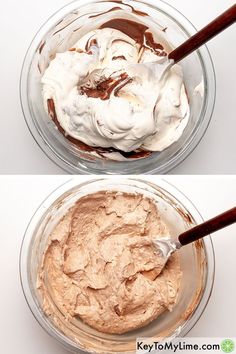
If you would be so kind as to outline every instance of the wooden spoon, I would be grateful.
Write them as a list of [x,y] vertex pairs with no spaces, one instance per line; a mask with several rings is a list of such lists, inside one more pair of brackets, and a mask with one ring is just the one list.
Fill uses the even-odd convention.
[[193,242],[206,236],[230,225],[236,222],[236,207],[235,207],[211,219],[188,230],[184,232],[178,236],[177,241],[169,238],[163,238],[157,239],[153,241],[158,251],[157,255],[160,257],[160,265],[159,272],[161,272],[169,258],[172,254],[183,246]]
[[197,49],[207,42],[234,23],[236,22],[236,4],[235,4],[202,29],[174,50],[168,55],[167,60],[160,59],[157,63],[164,66],[160,73],[160,80],[170,68],[172,66],[183,59]]

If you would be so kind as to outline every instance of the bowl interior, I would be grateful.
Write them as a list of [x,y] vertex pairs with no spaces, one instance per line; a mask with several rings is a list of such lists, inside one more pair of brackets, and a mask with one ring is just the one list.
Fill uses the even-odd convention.
[[[146,195],[155,201],[163,219],[169,228],[173,238],[191,226],[195,225],[195,220],[189,212],[182,204],[164,189],[141,182],[118,182],[100,181],[74,187],[65,193],[54,202],[45,212],[35,227],[28,252],[27,263],[27,269],[28,279],[31,289],[31,293],[37,308],[42,316],[43,326],[56,337],[74,349],[79,348],[83,348],[89,351],[113,353],[118,352],[134,352],[136,338],[141,337],[151,337],[160,338],[181,336],[184,328],[188,325],[188,321],[196,310],[201,300],[205,287],[207,274],[206,249],[203,241],[184,247],[180,250],[181,267],[183,272],[183,277],[177,303],[172,312],[165,312],[153,322],[146,326],[137,330],[120,335],[110,335],[98,332],[85,324],[78,318],[73,322],[73,326],[67,332],[66,337],[60,329],[60,324],[64,323],[64,319],[58,311],[58,324],[56,325],[44,315],[42,308],[42,301],[36,286],[37,282],[37,273],[42,262],[42,256],[47,244],[48,238],[52,230],[65,213],[81,196],[102,190],[111,190],[138,193]],[[75,341],[75,337],[80,339]]]
[[[208,92],[208,79],[203,55],[207,49],[203,48],[184,59],[181,63],[184,75],[184,80],[191,110],[189,122],[180,139],[162,152],[157,152],[145,157],[132,155],[128,158],[120,155],[121,161],[113,161],[105,156],[98,155],[82,144],[76,145],[62,135],[44,109],[41,91],[41,78],[49,64],[57,52],[63,52],[71,48],[76,41],[87,32],[97,28],[103,23],[112,18],[118,17],[133,20],[147,25],[168,51],[185,41],[195,30],[187,20],[178,12],[160,1],[156,1],[154,7],[151,0],[147,2],[127,1],[120,2],[104,1],[90,1],[77,1],[73,2],[74,10],[63,9],[51,18],[39,31],[32,44],[28,54],[30,58],[29,65],[26,69],[27,83],[27,103],[29,111],[29,116],[26,115],[26,120],[30,120],[29,126],[33,125],[40,137],[39,142],[43,139],[54,158],[60,159],[70,172],[95,173],[115,173],[132,174],[149,172],[153,170],[162,172],[178,159],[191,144],[192,140],[198,133],[205,118],[206,104]],[[202,82],[202,90],[200,95],[196,87]]]

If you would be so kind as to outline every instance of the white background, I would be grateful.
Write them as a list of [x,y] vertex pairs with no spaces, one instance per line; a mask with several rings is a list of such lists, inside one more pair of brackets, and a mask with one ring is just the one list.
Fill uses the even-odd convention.
[[[34,35],[42,24],[58,9],[71,0],[42,0],[38,1],[26,0],[0,0],[0,46],[1,50],[0,61],[0,96],[1,118],[0,140],[1,144],[0,155],[0,173],[21,174],[62,174],[62,170],[51,162],[43,153],[34,141],[27,128],[21,110],[19,98],[19,80],[21,67],[25,53]],[[178,174],[224,174],[236,173],[235,153],[236,147],[235,133],[236,129],[236,115],[235,111],[236,91],[236,48],[235,44],[236,34],[236,26],[234,25],[209,43],[209,47],[215,65],[217,80],[217,97],[215,111],[210,125],[206,134],[200,144],[187,160],[171,172]],[[171,4],[176,7],[199,29],[205,25],[211,20],[234,3],[234,0],[200,0],[196,1],[182,0],[166,0]]]
[[[69,178],[68,176],[16,177],[0,177],[0,194],[1,198],[0,209],[0,290],[0,354],[62,354],[68,353],[58,345],[56,341],[48,336],[41,328],[33,317],[26,303],[21,289],[18,266],[20,247],[24,232],[31,217],[37,207],[50,192]],[[216,274],[214,288],[208,305],[204,313],[194,328],[190,331],[189,336],[210,337],[234,337],[236,325],[236,308],[235,304],[236,292],[235,274],[236,270],[236,224],[218,232],[212,237],[215,250],[216,262]],[[236,205],[236,177],[185,177],[168,176],[164,177],[181,190],[195,205],[205,219],[210,218]],[[158,183],[159,176],[151,176],[146,178]],[[79,176],[77,182],[86,181],[89,177]]]

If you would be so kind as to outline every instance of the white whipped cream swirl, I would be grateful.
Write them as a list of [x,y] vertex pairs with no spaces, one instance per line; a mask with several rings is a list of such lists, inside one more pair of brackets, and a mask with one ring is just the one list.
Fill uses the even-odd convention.
[[[57,53],[55,58],[51,61],[42,78],[44,104],[47,110],[47,100],[53,99],[58,122],[68,135],[85,143],[90,146],[107,148],[111,147],[127,152],[140,148],[145,150],[156,151],[162,151],[180,138],[187,124],[189,117],[189,106],[184,84],[182,71],[180,65],[174,65],[163,78],[165,79],[160,80],[160,71],[163,67],[157,63],[159,58],[151,48],[145,47],[140,50],[140,44],[119,30],[108,28],[103,28],[92,31],[83,36],[71,49],[63,53]],[[108,83],[109,87],[105,87]]]

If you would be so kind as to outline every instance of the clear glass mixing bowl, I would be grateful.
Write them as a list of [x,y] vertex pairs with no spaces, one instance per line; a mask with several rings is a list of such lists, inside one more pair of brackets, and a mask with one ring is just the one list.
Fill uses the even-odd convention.
[[172,312],[165,312],[150,324],[137,330],[118,335],[107,334],[99,332],[82,322],[79,318],[74,321],[72,327],[66,329],[66,336],[60,328],[60,319],[56,323],[43,312],[42,301],[37,286],[37,273],[42,262],[42,256],[46,246],[49,234],[68,209],[82,196],[102,190],[108,190],[140,193],[152,198],[157,204],[163,220],[168,226],[173,237],[202,221],[200,214],[194,206],[183,194],[170,184],[158,178],[155,184],[142,180],[119,178],[113,178],[92,180],[78,185],[78,179],[74,178],[52,192],[41,204],[31,219],[26,231],[22,245],[20,259],[20,273],[22,286],[26,300],[33,314],[42,327],[53,337],[59,341],[68,349],[77,353],[81,350],[96,353],[134,353],[136,338],[146,337],[155,338],[174,338],[185,336],[198,320],[203,312],[210,297],[214,278],[214,253],[210,236],[202,240],[181,248],[179,252],[183,276],[177,302]]
[[[116,17],[129,19],[146,24],[165,41],[171,43],[172,47],[176,47],[197,31],[192,24],[179,12],[174,8],[160,0],[153,0],[137,1],[133,0],[113,1],[75,0],[50,17],[46,23],[42,26],[34,38],[27,52],[22,69],[20,88],[21,103],[26,122],[35,140],[48,157],[69,173],[92,174],[126,174],[165,173],[185,159],[197,145],[203,136],[208,126],[213,110],[215,98],[215,78],[213,65],[207,48],[204,46],[181,62],[184,74],[184,78],[191,111],[189,122],[183,134],[180,139],[162,152],[157,152],[145,157],[132,156],[123,161],[113,161],[109,159],[95,156],[83,145],[79,147],[62,135],[44,109],[41,92],[41,78],[45,70],[56,53],[68,50],[82,35],[98,27],[109,19]],[[121,9],[114,10],[117,6]],[[202,88],[196,91],[196,87]]]

